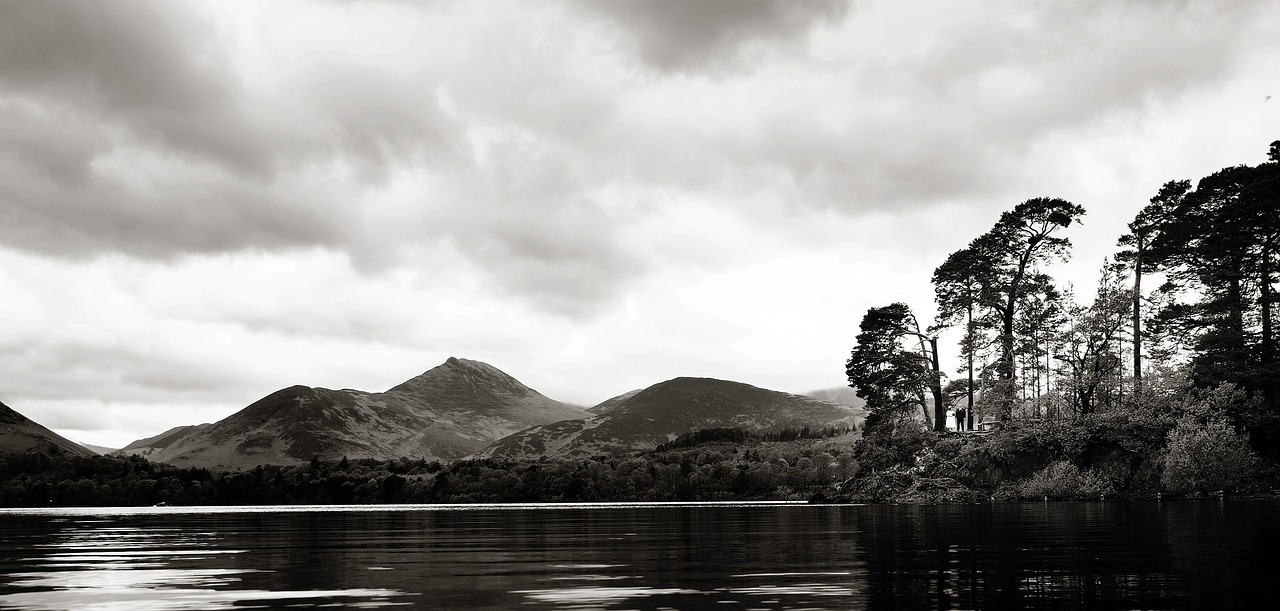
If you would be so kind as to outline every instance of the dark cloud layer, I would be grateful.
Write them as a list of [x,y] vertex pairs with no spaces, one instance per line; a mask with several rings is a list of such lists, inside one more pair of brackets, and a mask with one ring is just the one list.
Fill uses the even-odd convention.
[[751,43],[774,43],[785,42],[802,35],[817,22],[838,19],[848,10],[849,0],[701,0],[696,2],[635,0],[583,0],[582,5],[614,19],[625,32],[635,38],[640,54],[647,63],[664,70],[686,70],[695,71],[737,59],[744,45]]
[[[314,242],[337,232],[316,227],[306,208],[263,189],[275,172],[274,150],[267,130],[245,111],[239,80],[214,29],[177,3],[6,2],[0,10],[0,81],[9,94],[0,104],[0,120],[14,136],[0,140],[0,170],[7,176],[0,189],[3,241],[42,253],[83,255],[115,250],[148,257]],[[123,167],[106,168],[117,155]]]
[[[459,53],[471,63],[463,70],[440,59],[404,57],[409,68],[357,57],[321,57],[299,67],[283,62],[270,85],[249,81],[224,23],[188,4],[159,2],[108,3],[50,2],[5,4],[0,9],[0,83],[8,93],[0,102],[0,200],[0,242],[39,253],[79,257],[114,251],[141,257],[166,259],[183,254],[321,247],[346,251],[362,269],[378,271],[398,264],[405,245],[432,235],[457,246],[504,290],[556,311],[588,312],[635,265],[609,239],[607,222],[579,192],[581,185],[519,179],[476,165],[461,122],[479,110],[485,122],[511,121],[517,141],[527,132],[554,139],[580,132],[584,111],[598,102],[574,103],[575,89],[554,85],[565,78],[552,59],[529,63],[529,56],[458,39]],[[377,199],[398,171],[419,178],[420,200],[395,202],[401,211],[380,217]],[[536,159],[504,137],[495,143],[508,158],[502,164],[532,177],[560,172]],[[447,116],[440,105],[444,85],[474,105],[462,108],[467,117]],[[405,9],[405,19],[426,19],[415,9]]]
[[[607,304],[655,265],[630,229],[649,212],[687,200],[723,202],[723,213],[782,234],[767,215],[824,209],[854,217],[872,211],[923,209],[953,200],[1016,198],[1030,178],[1052,173],[1054,157],[1029,154],[1057,134],[1088,131],[1115,119],[1142,115],[1227,80],[1263,3],[1018,3],[982,8],[940,3],[919,10],[896,3],[772,0],[643,1],[603,0],[520,7],[513,17],[469,3],[398,4],[301,4],[286,12],[234,16],[213,6],[168,2],[12,2],[0,7],[0,244],[46,255],[86,258],[113,251],[160,261],[207,253],[318,248],[344,252],[366,274],[421,263],[411,253],[422,246],[453,248],[499,292],[562,315],[585,316]],[[338,25],[328,36],[301,37],[312,23]],[[631,192],[635,202],[606,201],[601,192]]]
[[266,175],[270,169],[269,147],[262,146],[258,126],[251,124],[237,104],[238,79],[213,28],[182,8],[147,2],[104,3],[55,1],[34,3],[6,3],[0,10],[0,80],[10,92],[21,92],[58,114],[51,121],[88,115],[109,126],[119,126],[175,153],[195,155],[253,175]]

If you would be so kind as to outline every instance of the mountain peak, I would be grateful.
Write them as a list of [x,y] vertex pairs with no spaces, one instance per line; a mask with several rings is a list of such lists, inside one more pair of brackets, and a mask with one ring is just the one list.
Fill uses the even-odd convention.
[[385,459],[401,457],[456,459],[471,453],[500,438],[533,426],[586,417],[585,412],[545,397],[494,367],[482,362],[451,357],[443,363],[382,393],[368,393],[356,390],[334,390],[297,386],[276,391],[210,427],[184,436],[152,455],[154,460],[189,465],[242,467],[269,463],[294,464],[318,455]]
[[427,372],[434,371],[437,369],[460,369],[481,372],[491,375],[497,374],[506,377],[511,377],[495,367],[484,362],[451,356],[442,364]]
[[388,390],[387,393],[396,393],[423,396],[437,395],[442,392],[449,393],[456,393],[464,389],[474,392],[496,392],[520,397],[533,395],[537,393],[506,373],[495,367],[484,362],[454,357],[449,357],[445,362]]

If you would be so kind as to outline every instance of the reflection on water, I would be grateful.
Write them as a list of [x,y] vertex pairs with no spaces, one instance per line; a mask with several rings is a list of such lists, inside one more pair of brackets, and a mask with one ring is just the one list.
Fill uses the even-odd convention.
[[[216,532],[166,527],[113,526],[113,520],[71,520],[56,518],[42,521],[33,516],[24,520],[26,528],[14,528],[6,522],[3,532],[8,549],[4,563],[8,579],[0,597],[0,607],[27,609],[225,609],[235,607],[314,606],[336,602],[349,607],[373,607],[393,604],[389,599],[401,593],[377,589],[347,590],[268,591],[242,588],[243,576],[262,569],[227,567],[232,563],[227,556],[242,553],[246,550],[222,548]],[[19,549],[29,552],[19,557],[9,556]]]
[[1243,608],[1269,604],[1271,553],[1280,542],[1275,500],[1197,503],[1067,503],[922,507],[890,506],[725,505],[542,507],[187,508],[94,510],[0,510],[0,609],[160,609],[421,607],[435,609],[559,609],[1164,608]]

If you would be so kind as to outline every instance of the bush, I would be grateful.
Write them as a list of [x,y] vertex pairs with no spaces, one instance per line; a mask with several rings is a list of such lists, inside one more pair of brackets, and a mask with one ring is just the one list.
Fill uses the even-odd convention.
[[858,478],[852,479],[837,487],[844,500],[857,503],[870,503],[891,502],[910,488],[919,479],[901,471],[888,470],[874,473]]
[[1021,498],[1036,499],[1047,498],[1056,500],[1096,498],[1110,494],[1114,491],[1114,487],[1106,478],[1091,470],[1082,471],[1069,461],[1059,461],[1051,464],[1015,486],[1015,494]]
[[1161,482],[1165,489],[1177,493],[1200,493],[1234,489],[1248,477],[1258,462],[1256,455],[1250,449],[1245,435],[1239,434],[1223,419],[1214,419],[1201,426],[1194,418],[1185,417],[1168,434],[1168,452],[1164,460]]
[[938,438],[936,433],[912,425],[894,428],[886,426],[864,429],[864,437],[856,442],[852,449],[852,454],[857,463],[856,476],[896,467],[906,467],[915,466],[917,455],[923,450],[935,444]]

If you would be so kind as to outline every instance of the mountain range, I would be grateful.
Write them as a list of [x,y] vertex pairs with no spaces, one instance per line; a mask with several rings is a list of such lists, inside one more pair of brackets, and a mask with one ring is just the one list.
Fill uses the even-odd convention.
[[[680,377],[626,393],[584,410],[548,398],[488,363],[451,357],[442,364],[382,393],[297,386],[277,390],[217,423],[177,427],[121,448],[116,455],[142,454],[152,461],[217,469],[249,469],[261,464],[300,464],[312,459],[367,458],[382,460],[405,458],[451,461],[467,457],[521,459],[591,455],[651,448],[681,434],[702,429],[734,427],[755,431],[858,426],[867,412],[850,392],[834,389],[803,396],[768,390],[736,382],[704,378]],[[4,407],[0,423],[21,419],[31,432],[20,440],[11,432],[0,436],[0,452],[55,447],[84,454],[88,451]]]
[[387,460],[407,457],[447,461],[456,460],[481,449],[500,438],[529,427],[584,416],[586,412],[546,397],[496,368],[481,362],[450,357],[446,362],[383,393],[293,386],[270,394],[229,417],[204,428],[188,432],[153,452],[149,459],[176,465],[216,468],[242,468],[265,464],[296,464],[313,459],[364,458]]

